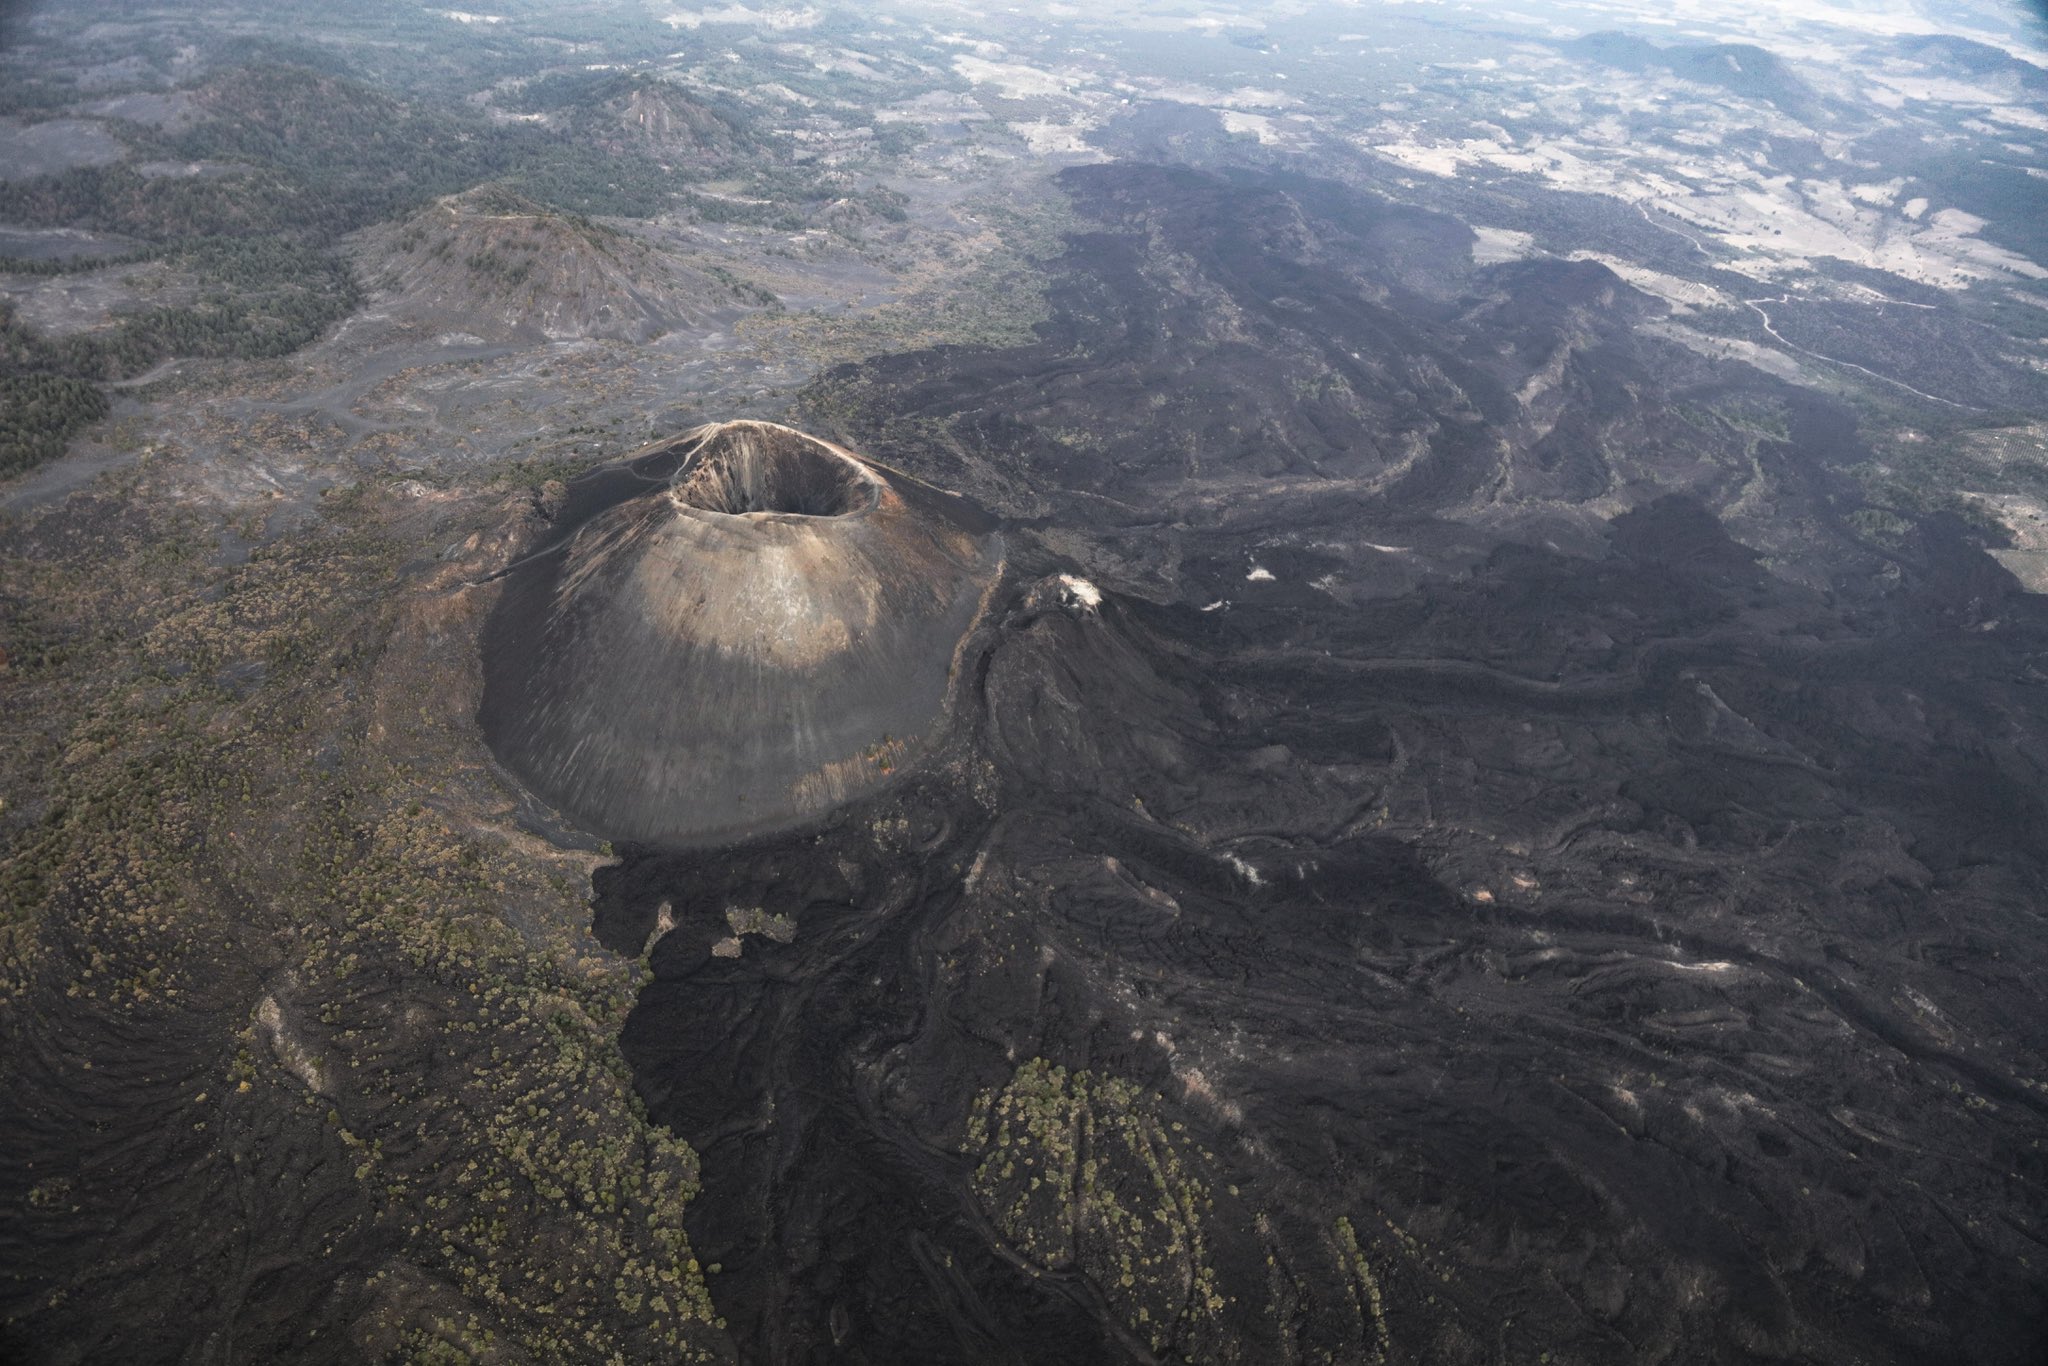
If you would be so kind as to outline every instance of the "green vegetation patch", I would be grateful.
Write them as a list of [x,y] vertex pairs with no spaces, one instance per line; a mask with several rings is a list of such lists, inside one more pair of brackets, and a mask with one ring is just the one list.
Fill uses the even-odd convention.
[[[987,231],[962,245],[946,245],[925,259],[893,263],[905,277],[924,282],[899,300],[853,314],[796,312],[756,315],[743,320],[736,330],[758,347],[779,354],[799,353],[820,371],[876,355],[943,345],[1022,346],[1037,341],[1037,328],[1051,317],[1047,299],[1054,263],[1076,223],[1064,195],[1049,191],[1045,197],[1017,202],[987,201],[970,206]],[[860,396],[847,389],[847,376],[827,376],[814,383],[803,398],[806,411],[824,422],[848,420],[849,406],[862,407]],[[886,423],[891,415],[869,412],[867,420]]]
[[432,197],[459,190],[508,171],[527,139],[516,131],[494,130],[471,114],[408,101],[353,81],[293,66],[260,66],[228,72],[201,88],[197,97],[209,117],[186,132],[164,139],[162,153],[189,160],[240,163],[269,168],[296,192],[292,224],[303,234],[329,237],[388,218]]
[[108,401],[95,382],[131,376],[172,357],[267,359],[286,355],[307,344],[360,305],[361,293],[347,265],[336,253],[284,238],[197,238],[161,254],[200,284],[200,298],[189,304],[152,307],[120,316],[110,326],[49,340],[19,322],[8,303],[0,302],[0,478],[15,474],[62,455],[72,435],[109,412]]
[[509,174],[506,183],[539,205],[571,213],[640,218],[651,218],[669,210],[676,202],[677,176],[646,153],[628,150],[596,156],[587,148],[563,142],[538,149]]
[[1207,1187],[1193,1172],[1190,1144],[1177,1124],[1161,1119],[1147,1093],[1118,1078],[1034,1059],[1021,1066],[1007,1085],[978,1095],[965,1132],[970,1153],[980,1156],[972,1186],[997,1227],[1022,1257],[1048,1272],[1078,1270],[1092,1280],[1118,1315],[1156,1351],[1210,1339],[1224,1306],[1203,1227],[1212,1202]]
[[74,432],[106,416],[110,406],[104,394],[92,383],[73,377],[45,374],[0,374],[0,478],[10,477],[61,455]]
[[1392,1345],[1380,1282],[1359,1242],[1354,1228],[1348,1216],[1338,1216],[1332,1229],[1338,1244],[1339,1261],[1346,1274],[1344,1281],[1348,1301],[1365,1326],[1372,1366],[1385,1366],[1392,1356]]
[[[194,1211],[188,1252],[162,1249],[170,1275],[205,1275],[203,1250],[226,1238],[295,1239],[294,1218],[314,1219],[337,1257],[346,1238],[373,1240],[377,1271],[339,1290],[369,1356],[460,1360],[468,1352],[521,1360],[689,1360],[716,1356],[720,1326],[682,1223],[699,1178],[695,1152],[646,1118],[616,1040],[645,968],[600,952],[585,936],[587,883],[567,866],[445,812],[451,775],[482,763],[432,721],[425,702],[446,687],[406,641],[408,543],[386,532],[375,497],[359,489],[331,496],[317,523],[223,566],[195,525],[131,487],[75,499],[0,536],[0,634],[11,721],[0,756],[0,1078],[22,1102],[58,1116],[89,1092],[96,1042],[147,1036],[193,1078],[177,1124],[150,1119],[152,1142],[169,1133],[203,1183],[257,1182],[272,1220],[228,1206]],[[46,1315],[121,1312],[128,1287],[98,1284],[93,1264],[43,1267],[35,1314],[8,1327],[33,1336]],[[82,1203],[126,1200],[121,1190],[79,1179],[67,1151],[41,1172],[26,1218],[75,1222]],[[51,1022],[80,1044],[56,1077],[11,1066],[23,1021]],[[248,1173],[292,1172],[286,1190]],[[402,744],[367,738],[402,723]]]

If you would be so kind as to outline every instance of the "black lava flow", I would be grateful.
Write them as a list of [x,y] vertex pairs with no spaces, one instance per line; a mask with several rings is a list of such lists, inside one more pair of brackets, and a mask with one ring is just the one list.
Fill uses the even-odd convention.
[[[1868,457],[1849,414],[1815,394],[1677,351],[1636,330],[1655,307],[1597,266],[1549,260],[1475,270],[1461,225],[1319,182],[1108,166],[1066,175],[1083,216],[1036,345],[891,356],[830,375],[817,391],[848,442],[1010,516],[1007,575],[961,654],[944,734],[901,780],[810,827],[704,852],[633,848],[596,878],[599,937],[635,954],[669,914],[624,1045],[650,1110],[704,1155],[692,1235],[745,1358],[867,1362],[1212,1360],[2038,1362],[2044,1339],[2042,906],[2048,614],[1983,553],[1980,531],[1937,515],[1884,547],[1858,533],[1846,467]],[[1111,1245],[1037,1257],[993,1209],[967,1117],[1033,1058],[1135,1084],[1207,1192],[1200,1226],[1222,1307],[1134,1327]],[[1775,437],[1673,420],[1680,408],[1766,406],[1784,417]],[[1765,557],[1736,539],[1758,495],[1794,538]],[[1563,350],[1557,396],[1542,423],[1516,397]],[[1128,1194],[1149,1178],[1106,1146],[1099,1181]],[[794,921],[794,937],[735,932],[734,908]],[[1375,1278],[1369,1295],[1340,1245],[1339,1214]],[[1104,589],[1094,606],[1061,573]]]

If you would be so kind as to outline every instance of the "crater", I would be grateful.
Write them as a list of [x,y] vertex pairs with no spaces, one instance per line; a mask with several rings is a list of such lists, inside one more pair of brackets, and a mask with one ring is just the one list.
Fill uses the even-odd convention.
[[992,522],[959,498],[882,469],[837,445],[773,423],[729,422],[699,428],[578,480],[551,534],[507,574],[484,635],[484,692],[478,720],[498,760],[535,794],[597,836],[658,848],[703,847],[805,822],[889,781],[913,762],[942,718],[957,651],[1001,570],[1003,546]]
[[799,431],[763,423],[729,423],[698,442],[688,462],[678,470],[672,488],[677,504],[731,516],[776,515],[821,518],[842,517],[874,508],[880,484],[862,463]]

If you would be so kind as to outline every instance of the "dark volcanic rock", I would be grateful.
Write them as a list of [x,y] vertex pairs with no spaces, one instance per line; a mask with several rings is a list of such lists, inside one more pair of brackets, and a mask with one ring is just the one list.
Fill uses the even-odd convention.
[[815,397],[862,437],[924,430],[912,468],[1055,511],[1011,536],[1012,579],[964,645],[946,738],[903,784],[851,804],[831,827],[767,837],[716,856],[634,856],[599,877],[598,932],[629,952],[668,914],[625,1044],[651,1111],[705,1155],[692,1232],[742,1349],[761,1361],[1642,1362],[2036,1362],[2044,1335],[2042,1018],[2026,1010],[2045,876],[2048,619],[1951,519],[1927,519],[1886,549],[1861,542],[1838,465],[1865,457],[1850,418],[1827,401],[1661,349],[1632,330],[1649,306],[1599,268],[1552,261],[1461,274],[1384,206],[1298,181],[1103,167],[1069,177],[1094,231],[1076,240],[1039,346],[890,357],[835,376]]
[[[1835,403],[1661,344],[1637,326],[1656,309],[1597,265],[1545,260],[1474,269],[1458,224],[1303,180],[1106,166],[1068,177],[1083,217],[1035,345],[890,356],[837,373],[810,394],[816,419],[910,471],[880,470],[782,428],[715,428],[579,482],[508,578],[486,641],[486,726],[513,767],[598,829],[692,847],[637,847],[596,874],[595,935],[652,967],[621,1041],[649,1115],[702,1155],[669,1167],[721,1332],[745,1361],[860,1363],[1585,1363],[2038,1366],[2048,1334],[2048,1018],[2037,1008],[2048,853],[2048,618],[1953,516],[1867,518],[1842,468],[1872,457]],[[0,1147],[0,1356],[27,1360],[392,1359],[403,1327],[461,1313],[466,1249],[486,1247],[547,1326],[563,1301],[628,1312],[586,1243],[556,1241],[610,1093],[555,1084],[582,1009],[552,986],[456,976],[414,936],[451,892],[501,915],[503,883],[470,877],[426,810],[384,845],[343,821],[315,850],[378,902],[405,869],[404,940],[341,940],[325,997],[280,967],[248,962],[76,1032],[0,1026],[18,1120]],[[791,743],[803,707],[911,706],[888,775]],[[57,1021],[103,944],[70,919],[20,998]],[[221,913],[220,936],[286,944],[319,905],[248,901]],[[239,1055],[295,1077],[183,1122]],[[39,525],[22,543],[89,551],[112,502]],[[1010,515],[1001,539],[920,479],[973,488]],[[588,1116],[550,1166],[522,1116]],[[421,675],[399,672],[372,718],[413,711]],[[435,613],[417,629],[468,666],[467,638]],[[348,773],[255,798],[339,798]],[[637,1144],[610,1162],[623,1192],[646,1160]],[[633,1262],[669,1284],[675,1251]],[[685,1356],[638,1339],[626,1360]]]
[[514,568],[487,635],[482,725],[499,756],[537,792],[605,837],[664,845],[699,843],[810,818],[883,781],[917,745],[940,711],[956,650],[1000,564],[1001,545],[960,501],[891,477],[842,449],[769,423],[731,423],[700,429],[580,486],[554,539]]

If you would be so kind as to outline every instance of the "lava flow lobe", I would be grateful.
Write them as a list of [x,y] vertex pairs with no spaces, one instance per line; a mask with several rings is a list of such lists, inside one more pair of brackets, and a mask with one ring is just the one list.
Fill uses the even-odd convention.
[[773,423],[735,422],[702,427],[579,482],[551,539],[512,570],[486,634],[481,725],[497,756],[538,795],[604,837],[677,848],[800,823],[881,782],[923,738],[943,710],[955,652],[1001,567],[1001,538],[963,502],[877,468],[840,447]]

